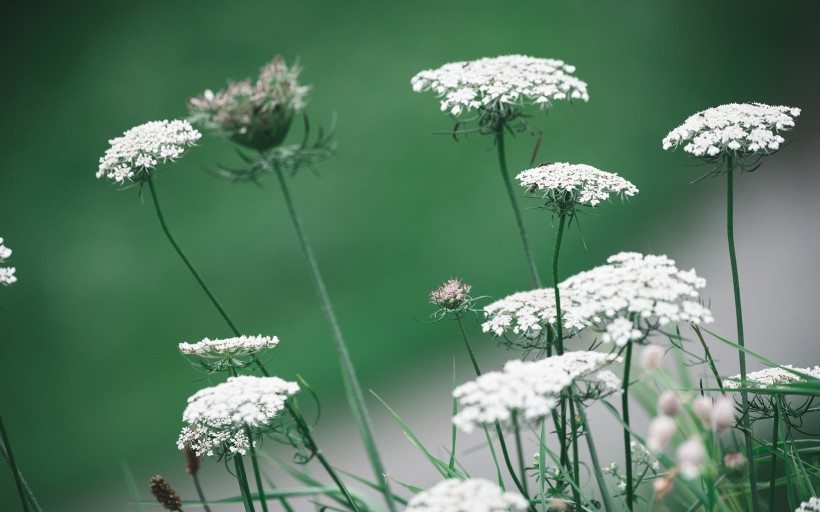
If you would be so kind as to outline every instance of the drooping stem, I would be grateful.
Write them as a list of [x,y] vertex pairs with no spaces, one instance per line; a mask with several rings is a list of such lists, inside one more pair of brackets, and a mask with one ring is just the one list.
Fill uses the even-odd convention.
[[352,411],[371,466],[388,507],[393,512],[397,510],[381,458],[378,451],[369,414],[357,376],[328,294],[311,247],[296,211],[283,170],[278,166],[274,166],[275,170],[292,224],[297,235],[312,281],[321,304],[322,309],[330,328],[342,371],[343,381],[348,401]]
[[623,435],[624,443],[626,481],[626,504],[629,511],[633,510],[634,489],[633,486],[633,469],[631,447],[631,440],[629,410],[629,391],[631,363],[633,343],[628,341],[626,348],[622,386],[622,417],[624,424]]
[[289,402],[286,402],[286,406],[289,412],[296,422],[297,426],[302,434],[309,450],[317,459],[337,486],[354,511],[360,512],[356,502],[337,473],[329,463],[322,452],[318,447],[312,435],[310,428],[305,421],[298,409]]
[[169,241],[193,276],[236,336],[240,336],[240,332],[234,323],[203,279],[188,258],[169,230],[160,206],[153,178],[149,176],[147,180],[157,215],[163,231]]
[[23,484],[22,477],[16,465],[12,450],[2,417],[0,415],[0,439],[4,448],[4,453],[6,456],[8,464],[13,474],[21,503],[24,512],[28,512],[30,511],[28,498]]
[[268,512],[267,501],[265,494],[259,466],[257,452],[255,447],[250,429],[246,427],[246,434],[249,440],[252,466],[257,487],[258,496],[263,512]]
[[[727,155],[726,159],[727,171],[727,234],[731,268],[732,272],[738,342],[741,348],[745,347],[739,279],[734,237],[733,206],[733,186],[734,164],[732,157]],[[746,376],[746,358],[744,350],[738,350],[740,375],[744,387],[741,390],[742,420],[746,450],[746,456],[749,463],[749,480],[754,512],[760,512],[760,500],[757,492],[756,469],[753,456],[751,425],[749,415],[749,406],[748,393],[745,388]]]
[[513,413],[512,418],[515,436],[517,455],[519,464],[520,476],[523,488],[524,496],[529,497],[526,470],[526,464],[524,459],[520,428],[517,419],[517,414]]
[[234,456],[234,460],[236,471],[236,477],[237,477],[244,506],[246,512],[254,512],[255,510],[252,499],[242,457],[241,455],[237,454]]
[[[779,431],[778,433],[780,419],[779,416],[779,407],[774,407],[774,414],[773,430],[772,441],[772,455],[771,470],[770,485],[769,508],[770,511],[774,510],[775,489],[776,479],[777,457],[779,438]],[[776,396],[774,400],[778,400]]]
[[532,281],[538,289],[542,287],[537,267],[529,242],[528,237],[518,203],[517,196],[511,182],[507,166],[506,160],[504,136],[504,126],[502,125],[496,132],[495,138],[500,168],[502,176],[515,216],[520,235],[530,270]]
[[575,504],[575,510],[580,510],[581,506],[580,485],[580,466],[577,431],[577,422],[575,408],[575,402],[573,396],[572,389],[570,389],[569,400],[569,406],[570,420],[572,435],[573,459],[573,477],[576,485],[573,486],[573,497]]

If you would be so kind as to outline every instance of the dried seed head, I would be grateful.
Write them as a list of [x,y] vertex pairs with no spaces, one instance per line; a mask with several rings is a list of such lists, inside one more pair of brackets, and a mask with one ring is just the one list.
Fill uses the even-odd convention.
[[188,443],[185,446],[186,472],[189,474],[194,475],[198,474],[202,461],[201,457],[196,454]]
[[181,499],[177,493],[166,481],[161,475],[156,475],[149,480],[149,487],[152,494],[161,506],[165,509],[171,511],[180,511],[182,507]]

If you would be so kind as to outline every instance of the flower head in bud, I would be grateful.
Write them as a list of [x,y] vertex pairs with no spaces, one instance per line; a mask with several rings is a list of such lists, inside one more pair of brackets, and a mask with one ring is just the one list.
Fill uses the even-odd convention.
[[494,483],[480,478],[471,478],[466,480],[452,479],[445,480],[424,491],[417,494],[409,500],[406,512],[474,512],[478,511],[487,512],[517,512],[527,510],[528,503],[520,494],[505,492]]
[[663,358],[665,355],[665,349],[659,345],[649,344],[643,348],[640,354],[640,362],[643,368],[649,370],[657,369],[661,366]]
[[733,452],[725,455],[724,460],[724,464],[729,471],[736,473],[742,472],[745,468],[747,460],[743,454],[739,452]]
[[736,422],[736,414],[734,402],[730,399],[725,397],[722,397],[717,400],[712,410],[711,419],[712,428],[717,432],[722,432],[734,426]]
[[665,391],[660,396],[658,400],[658,409],[661,414],[671,417],[675,417],[682,409],[682,404],[680,399],[674,391]]
[[703,396],[699,396],[694,399],[692,405],[695,416],[705,425],[711,425],[713,408],[714,408],[712,400],[710,398]]
[[[5,285],[9,285],[14,283],[17,281],[16,272],[16,268],[0,266],[0,284]],[[4,263],[6,259],[10,257],[13,251],[3,244],[3,238],[0,236],[0,264]]]
[[438,288],[430,292],[429,297],[431,303],[446,311],[459,311],[470,306],[471,301],[471,297],[468,295],[471,289],[470,285],[462,282],[457,279],[450,279],[444,283]]
[[231,368],[242,368],[257,361],[259,354],[264,350],[273,348],[279,344],[279,337],[259,336],[242,336],[224,339],[213,340],[206,338],[194,344],[184,342],[179,344],[179,349],[182,355],[196,357],[196,365],[209,372],[221,371]]
[[650,423],[648,429],[648,434],[646,439],[648,447],[652,450],[657,451],[662,450],[671,439],[677,430],[677,425],[673,419],[665,415],[661,415],[653,419]]
[[301,70],[298,65],[288,67],[281,55],[263,67],[255,83],[248,79],[238,82],[229,83],[227,88],[215,93],[209,90],[199,96],[189,100],[188,107],[194,121],[200,122],[207,128],[215,131],[241,145],[257,150],[264,151],[281,145],[290,127],[294,114],[304,108],[309,87],[299,85],[298,78]]
[[182,508],[182,503],[179,495],[163,477],[158,474],[150,479],[149,484],[150,491],[157,501],[165,510],[172,511],[180,511]]
[[151,173],[162,163],[175,160],[181,156],[186,148],[194,145],[201,135],[188,121],[180,120],[149,122],[127,130],[122,136],[109,140],[110,147],[100,159],[96,178],[110,178],[120,184],[130,181],[141,181],[149,178]]
[[707,454],[702,441],[698,438],[692,437],[680,445],[677,450],[677,463],[681,474],[684,478],[693,479],[698,477],[706,461]]

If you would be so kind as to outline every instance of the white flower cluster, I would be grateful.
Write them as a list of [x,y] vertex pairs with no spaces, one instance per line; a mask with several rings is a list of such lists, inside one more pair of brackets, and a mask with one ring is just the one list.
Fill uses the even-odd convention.
[[98,170],[96,174],[97,178],[107,177],[118,183],[124,183],[140,173],[147,173],[161,163],[180,157],[186,148],[193,145],[202,135],[194,129],[188,121],[180,120],[149,122],[127,130],[122,136],[109,140],[110,147],[100,159]]
[[246,428],[253,433],[262,432],[272,427],[278,414],[284,407],[287,399],[300,390],[298,384],[273,377],[238,376],[229,378],[227,382],[200,390],[188,399],[188,405],[183,414],[183,420],[189,425],[183,428],[177,443],[178,449],[183,450],[187,445],[196,455],[233,454],[237,453],[244,455],[250,447],[251,440],[247,436]]
[[279,342],[279,338],[275,336],[273,337],[259,335],[257,336],[242,336],[224,339],[219,339],[213,340],[206,338],[196,343],[192,343],[183,342],[178,345],[180,352],[184,355],[192,355],[204,358],[222,359],[228,357],[245,356],[257,354],[263,350],[275,347]]
[[521,495],[502,491],[498,485],[487,480],[478,478],[473,478],[465,480],[451,479],[445,480],[426,490],[415,495],[409,500],[406,512],[511,512],[523,511],[528,508],[528,503]]
[[801,109],[784,106],[773,106],[757,103],[734,103],[711,108],[690,116],[683,124],[670,132],[663,140],[663,149],[670,149],[685,143],[684,150],[697,157],[716,157],[722,154],[741,157],[754,154],[765,155],[776,152],[786,140],[779,133],[793,128],[795,124],[794,118],[800,115]]
[[[780,384],[785,384],[797,382],[804,382],[803,378],[782,368],[774,367],[747,374],[746,387],[756,386],[763,388]],[[812,368],[796,368],[790,365],[784,365],[784,368],[789,368],[799,372],[813,377],[820,378],[820,366],[816,366]],[[736,375],[724,382],[724,386],[728,389],[737,389],[743,386],[740,375]]]
[[491,58],[484,58],[472,61],[449,63],[437,69],[421,71],[410,80],[413,90],[417,92],[432,90],[441,98],[441,110],[456,116],[474,109],[491,107],[496,104],[510,104],[523,106],[530,103],[547,109],[552,101],[567,100],[579,100],[588,101],[587,84],[574,76],[575,68],[560,60],[537,58],[520,55],[510,55]]
[[[604,339],[621,346],[638,337],[635,331],[641,329],[641,320],[652,326],[663,326],[672,322],[708,323],[714,321],[711,312],[698,301],[698,289],[705,287],[705,280],[697,276],[694,270],[684,271],[678,269],[673,261],[665,256],[645,255],[637,253],[623,252],[608,258],[607,264],[575,275],[561,283],[562,297],[564,290],[578,301],[573,313],[590,324],[596,324],[605,332]],[[635,326],[631,329],[626,326],[623,319],[628,319]]]
[[620,359],[616,355],[589,351],[576,351],[531,362],[518,360],[507,361],[502,371],[490,372],[456,388],[453,395],[459,402],[459,412],[453,419],[454,424],[468,434],[478,427],[496,422],[508,427],[513,426],[513,415],[520,425],[533,425],[550,413],[556,405],[561,392],[574,383],[585,380],[593,386],[597,385],[602,393],[608,393],[621,386],[614,374],[598,377],[591,374]]
[[810,497],[809,501],[803,502],[801,504],[794,512],[820,512],[820,498],[816,497]]
[[[0,284],[5,285],[9,285],[14,283],[17,281],[16,272],[16,268],[12,267],[0,267]],[[7,247],[3,244],[4,239],[0,236],[0,264],[4,263],[5,260],[11,256],[12,250]]]
[[[515,335],[531,339],[535,338],[543,334],[543,329],[547,326],[554,326],[557,320],[557,314],[555,302],[555,293],[553,288],[543,288],[513,294],[490,304],[483,309],[487,319],[482,325],[483,332],[491,332],[496,336]],[[579,304],[572,294],[559,287],[561,295],[562,319],[565,337],[571,336],[572,331],[581,330],[589,325],[588,319],[575,313],[575,307]]]
[[633,196],[639,191],[635,185],[616,174],[603,171],[586,164],[550,163],[520,172],[516,177],[521,186],[525,187],[532,192],[540,192],[548,202],[548,206],[553,203],[557,206],[564,204],[570,207],[574,205],[589,206],[595,206],[608,199],[610,195]]

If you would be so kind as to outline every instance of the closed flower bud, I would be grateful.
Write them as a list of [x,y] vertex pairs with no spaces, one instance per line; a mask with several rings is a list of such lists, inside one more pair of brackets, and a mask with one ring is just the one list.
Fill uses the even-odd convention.
[[698,477],[707,457],[706,451],[701,440],[698,438],[693,437],[684,442],[678,447],[677,454],[677,461],[681,474],[684,478],[691,479]]
[[661,450],[670,440],[676,431],[677,427],[675,422],[672,418],[662,415],[653,419],[649,424],[647,440],[647,444],[650,449],[657,451]]
[[699,418],[704,425],[709,425],[711,422],[713,406],[711,399],[703,396],[698,396],[693,402],[693,409],[695,416]]
[[640,354],[640,361],[643,368],[649,370],[657,369],[661,366],[663,358],[665,354],[665,349],[661,346],[650,344],[643,348]]
[[727,469],[730,471],[738,473],[744,470],[747,462],[746,458],[743,454],[738,452],[734,452],[725,455],[724,459],[724,463]]
[[681,411],[682,405],[680,400],[674,391],[665,391],[660,396],[658,400],[658,408],[659,412],[666,416],[673,417],[677,415]]
[[711,424],[713,429],[717,432],[722,432],[735,425],[736,421],[735,410],[735,404],[730,398],[723,397],[715,403],[712,413]]

